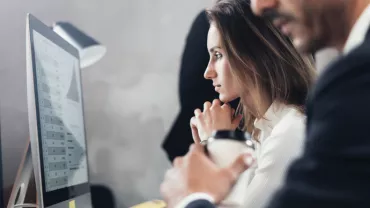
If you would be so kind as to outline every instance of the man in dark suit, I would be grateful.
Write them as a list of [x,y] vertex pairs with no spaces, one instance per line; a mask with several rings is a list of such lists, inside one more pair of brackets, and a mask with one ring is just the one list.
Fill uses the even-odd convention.
[[[252,0],[253,11],[258,15],[272,19],[275,25],[292,38],[294,44],[301,52],[310,53],[328,46],[336,47],[343,55],[328,67],[318,80],[308,99],[307,106],[307,122],[306,143],[303,155],[296,161],[292,165],[288,171],[285,184],[270,203],[270,208],[355,207],[370,207],[370,136],[369,132],[370,118],[370,0]],[[219,169],[205,156],[200,146],[193,146],[186,156],[175,160],[174,168],[168,171],[164,182],[161,187],[162,194],[169,204],[187,208],[206,207],[213,207],[226,196],[237,176],[245,167],[240,157],[231,168]],[[194,169],[207,170],[205,175]]]

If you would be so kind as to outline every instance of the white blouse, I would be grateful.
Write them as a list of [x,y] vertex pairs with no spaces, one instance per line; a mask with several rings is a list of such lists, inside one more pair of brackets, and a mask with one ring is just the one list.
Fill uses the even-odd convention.
[[295,108],[287,105],[274,103],[270,107],[265,114],[263,119],[256,120],[254,126],[260,130],[259,140],[256,144],[256,164],[253,168],[252,172],[253,176],[248,186],[248,190],[244,197],[246,197],[245,208],[256,208],[265,207],[275,192],[284,181],[286,171],[293,160],[297,158],[301,154],[303,147],[305,128],[305,116]]
[[[269,108],[266,112],[263,119],[255,120],[254,126],[260,130],[259,141],[256,145],[256,163],[252,168],[254,169],[251,171],[252,177],[249,184],[247,192],[245,195],[245,204],[244,208],[261,208],[266,206],[275,192],[282,184],[284,180],[286,172],[291,162],[301,154],[303,148],[305,129],[305,122],[306,118],[304,114],[300,113],[296,108],[275,102]],[[175,208],[183,208],[193,201],[201,199],[207,200],[213,203],[214,199],[206,193],[194,193],[184,198]]]

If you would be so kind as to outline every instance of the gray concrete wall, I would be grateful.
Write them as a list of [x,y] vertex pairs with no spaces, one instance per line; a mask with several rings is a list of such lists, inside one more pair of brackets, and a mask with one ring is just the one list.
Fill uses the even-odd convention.
[[126,207],[147,200],[159,197],[158,187],[169,164],[160,145],[178,110],[177,86],[179,62],[185,38],[189,27],[196,14],[203,8],[211,4],[211,0],[106,0],[102,1],[94,0],[34,0],[30,1],[18,0],[0,0],[0,93],[1,133],[5,188],[11,187],[28,137],[25,60],[25,19],[27,11],[32,13],[48,24],[58,20],[70,21],[106,45],[109,51],[100,62],[82,72],[85,101],[87,135],[92,182],[108,185],[115,193],[119,207]]

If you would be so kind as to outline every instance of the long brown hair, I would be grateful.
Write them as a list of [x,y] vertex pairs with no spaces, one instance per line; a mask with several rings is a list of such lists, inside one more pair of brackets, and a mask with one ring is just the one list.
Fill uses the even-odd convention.
[[218,0],[214,6],[206,11],[211,24],[216,26],[221,36],[221,47],[224,49],[229,61],[232,74],[243,89],[243,95],[248,95],[248,98],[241,96],[238,109],[244,116],[243,125],[243,129],[253,134],[253,138],[257,139],[259,131],[255,130],[253,123],[256,118],[263,118],[264,111],[260,108],[261,104],[266,104],[268,100],[272,102],[276,101],[293,106],[303,113],[306,99],[309,90],[314,80],[315,75],[313,66],[308,58],[303,58],[294,47],[290,40],[282,34],[267,20],[254,16],[251,9],[249,0]]

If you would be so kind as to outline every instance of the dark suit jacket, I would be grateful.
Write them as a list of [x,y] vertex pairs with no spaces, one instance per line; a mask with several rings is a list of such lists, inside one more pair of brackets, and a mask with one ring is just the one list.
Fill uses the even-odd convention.
[[207,36],[209,28],[209,23],[205,11],[201,11],[195,19],[191,27],[186,40],[185,49],[184,49],[181,63],[180,76],[180,84],[179,89],[181,110],[173,126],[162,145],[167,154],[168,158],[172,161],[176,157],[185,155],[188,151],[189,147],[193,142],[190,126],[190,120],[193,115],[196,108],[202,108],[205,101],[211,101],[219,96],[214,89],[211,81],[205,79],[203,75],[208,64],[209,58],[207,47]]
[[369,30],[365,43],[331,65],[318,81],[309,99],[307,107],[308,118],[307,123],[307,139],[303,156],[292,165],[288,173],[286,184],[271,203],[270,208],[295,207],[305,208],[320,207],[370,207],[370,105],[370,32]]
[[[304,153],[301,158],[294,162],[289,170],[285,184],[271,202],[269,208],[314,208],[319,207],[328,208],[370,207],[370,32],[369,30],[365,43],[331,65],[323,74],[312,91],[307,104],[307,136]],[[199,201],[190,204],[187,208],[204,207],[214,207],[209,203]]]

